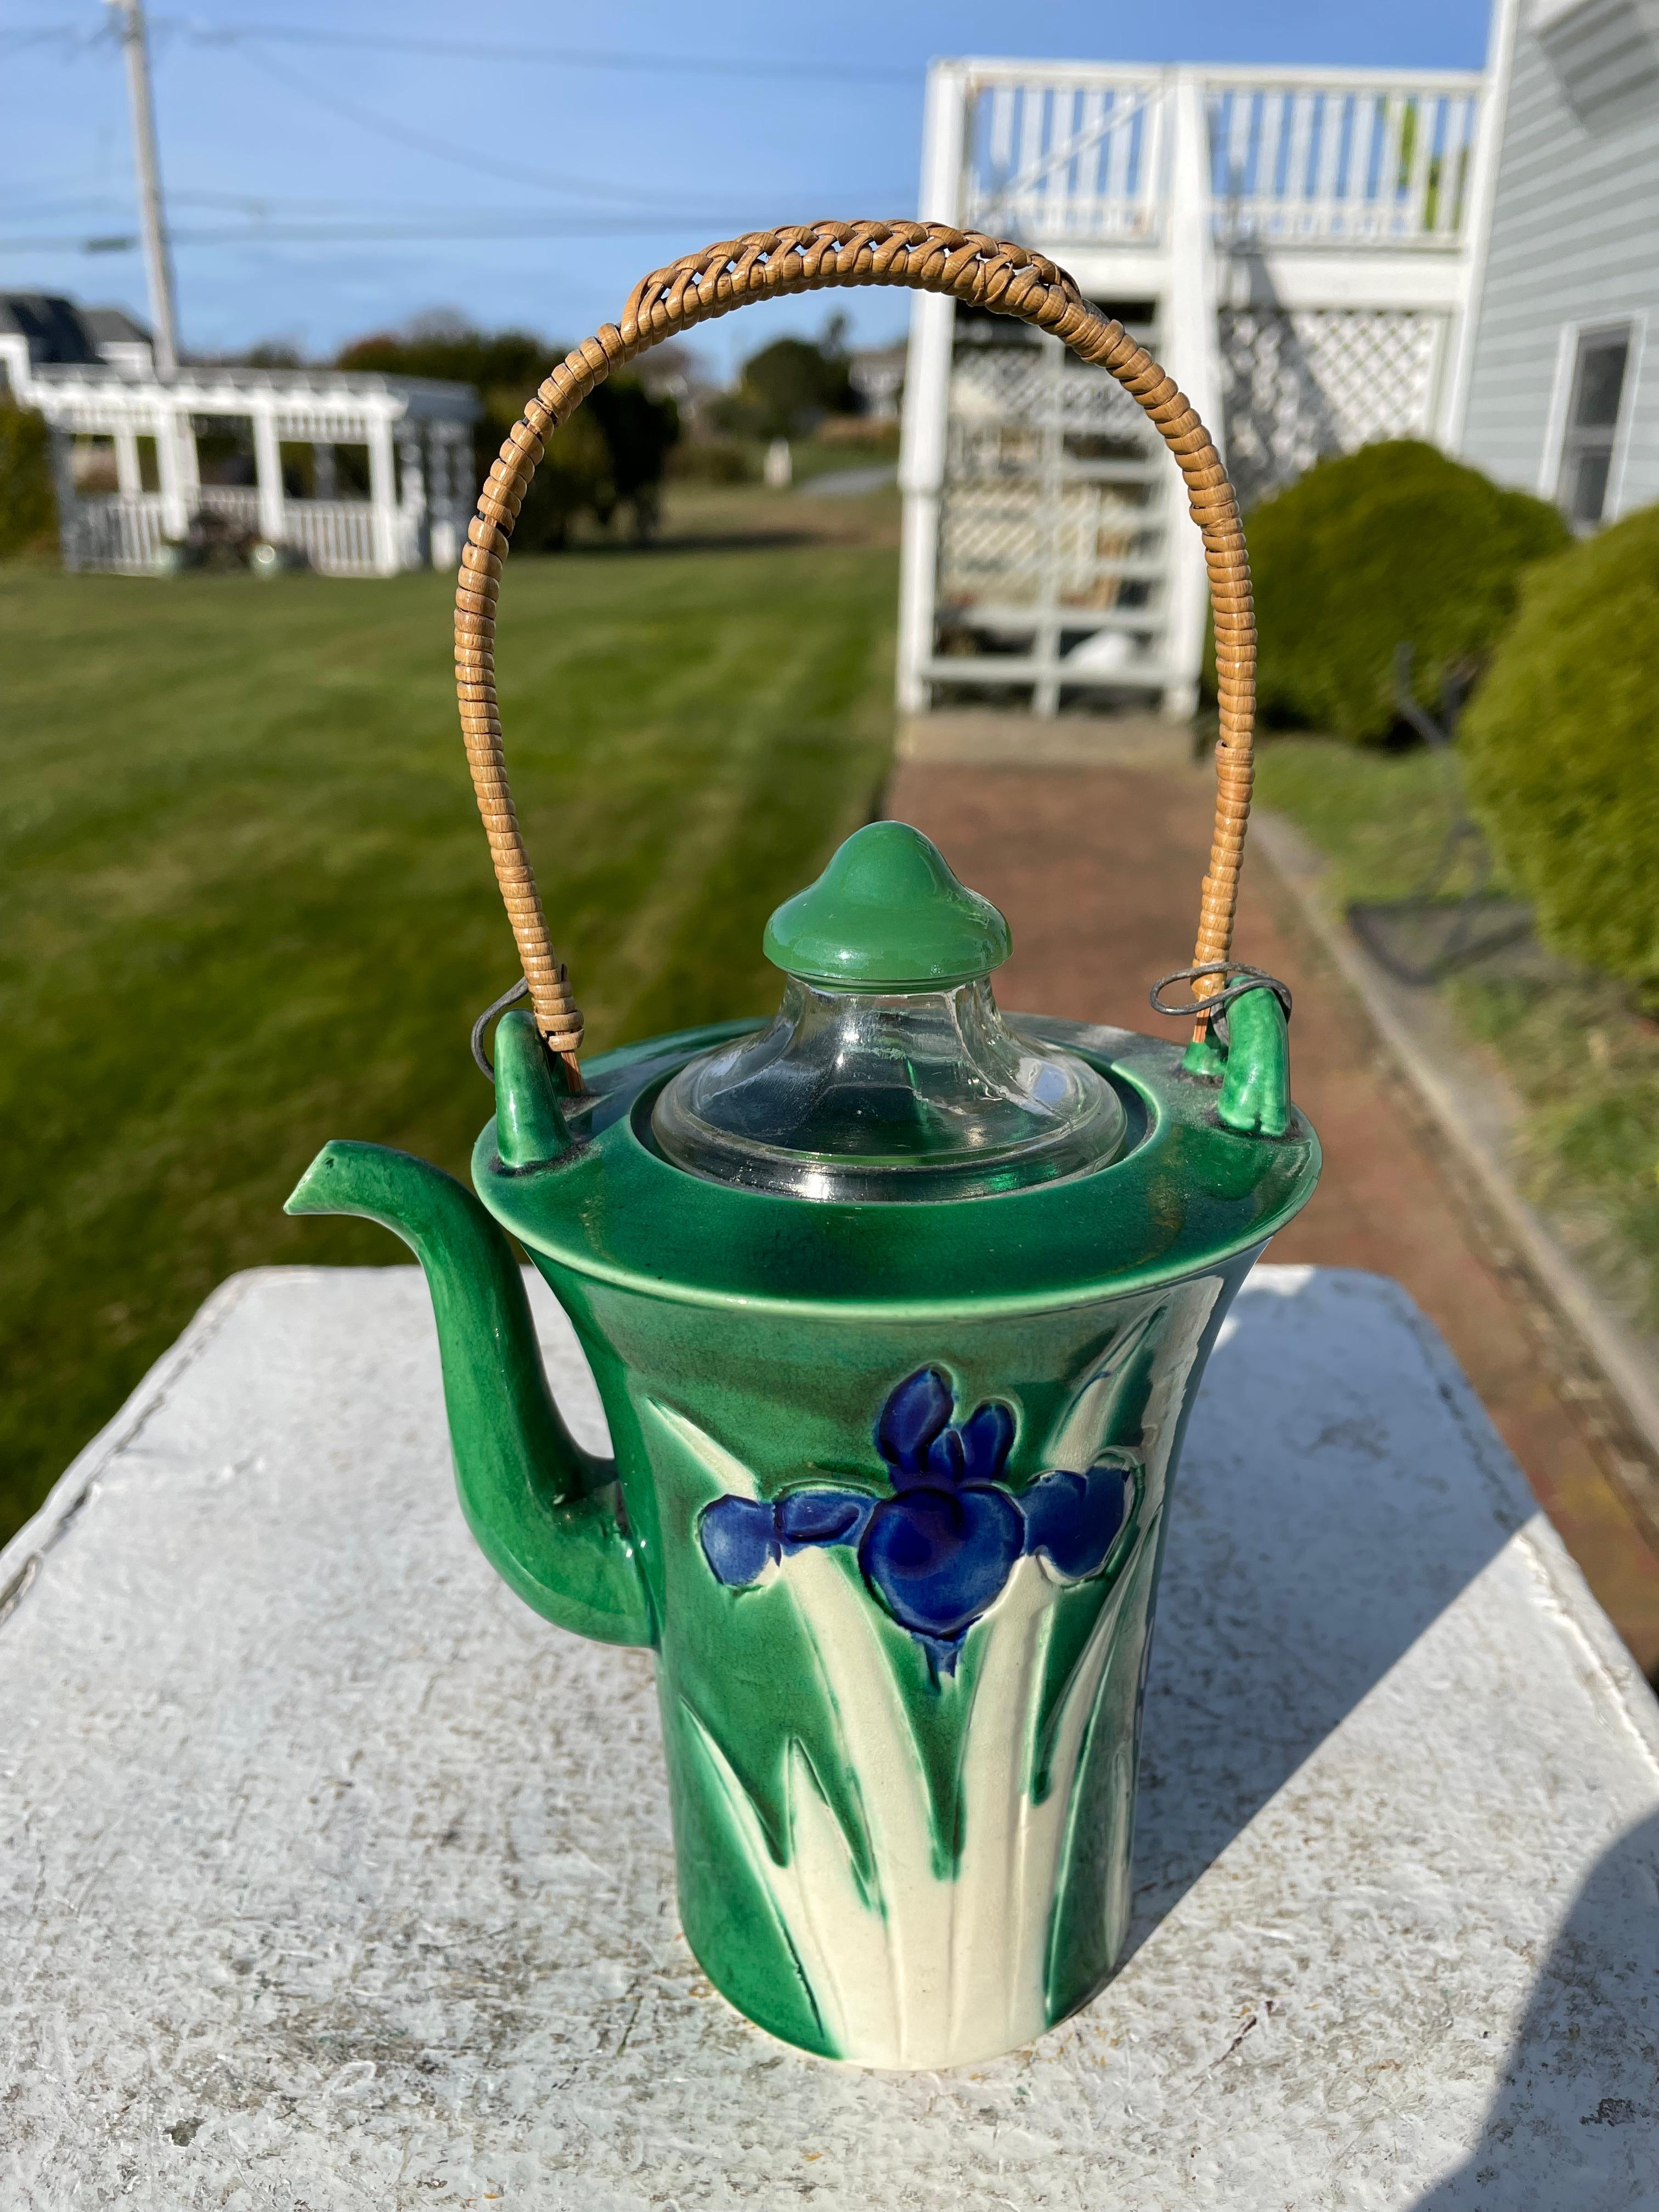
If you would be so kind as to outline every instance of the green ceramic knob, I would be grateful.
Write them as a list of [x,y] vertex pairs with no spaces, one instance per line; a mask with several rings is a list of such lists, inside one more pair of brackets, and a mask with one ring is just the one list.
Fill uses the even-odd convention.
[[1008,923],[994,905],[963,885],[932,842],[908,824],[885,820],[870,824],[846,840],[817,881],[777,908],[768,925],[763,944],[766,958],[787,973],[822,986],[893,991],[945,988],[988,975],[1009,957],[1012,945]]

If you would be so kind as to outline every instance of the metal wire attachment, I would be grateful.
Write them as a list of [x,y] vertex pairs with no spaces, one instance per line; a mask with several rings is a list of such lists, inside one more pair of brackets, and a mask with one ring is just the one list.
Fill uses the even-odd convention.
[[[1290,988],[1280,980],[1258,969],[1231,961],[1217,961],[1176,970],[1158,980],[1148,993],[1151,1009],[1162,1017],[1179,1018],[1208,1015],[1213,1032],[1224,1047],[1228,1043],[1227,1008],[1247,992],[1266,987],[1278,998],[1288,1024],[1293,1000]],[[1206,998],[1194,998],[1187,1004],[1172,1007],[1163,1003],[1159,994],[1168,985],[1178,981],[1194,982],[1204,975],[1231,975],[1240,978]]]
[[516,983],[483,1011],[471,1026],[471,1048],[475,1061],[486,1079],[494,1083],[493,1062],[484,1046],[484,1035],[489,1023],[519,1000],[529,995],[529,984],[522,975]]

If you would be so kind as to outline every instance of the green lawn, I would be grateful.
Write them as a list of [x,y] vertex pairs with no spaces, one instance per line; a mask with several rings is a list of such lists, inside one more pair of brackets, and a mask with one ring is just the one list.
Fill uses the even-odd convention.
[[[1516,1164],[1522,1186],[1597,1280],[1607,1300],[1639,1329],[1659,1334],[1659,1024],[1639,1017],[1620,985],[1532,961],[1524,974],[1507,975],[1502,962],[1449,979],[1442,987],[1472,1037],[1491,1051],[1529,1108]],[[1262,803],[1289,815],[1329,857],[1340,901],[1397,898],[1415,888],[1437,850],[1455,800],[1454,763],[1422,751],[1389,755],[1316,738],[1272,737],[1262,744],[1256,793]]]
[[[0,1534],[18,1522],[221,1279],[269,1261],[390,1262],[400,1249],[363,1224],[286,1220],[280,1204],[322,1139],[347,1134],[414,1149],[462,1173],[490,1097],[466,1049],[470,1021],[518,972],[471,798],[449,684],[449,581],[435,574],[373,582],[198,576],[155,581],[0,570],[0,1002],[4,1003],[0,1182]],[[750,494],[686,494],[679,524],[701,534],[642,554],[599,549],[512,564],[503,596],[501,653],[509,765],[558,945],[568,956],[595,1048],[670,1026],[764,1009],[775,994],[757,949],[764,918],[874,806],[888,756],[894,568],[889,501],[838,501],[836,517]]]

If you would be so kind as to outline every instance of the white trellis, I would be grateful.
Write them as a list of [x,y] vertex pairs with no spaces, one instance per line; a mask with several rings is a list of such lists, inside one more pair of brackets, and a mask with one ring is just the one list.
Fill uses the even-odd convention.
[[[34,361],[22,339],[0,339],[10,384],[19,403],[41,413],[51,432],[64,562],[67,568],[146,574],[165,562],[168,544],[184,540],[200,519],[215,519],[293,552],[327,575],[368,575],[455,564],[473,495],[471,427],[479,407],[466,385],[365,373],[185,365],[164,382],[143,360],[62,362]],[[224,425],[252,438],[252,484],[203,482],[198,438]],[[112,450],[114,488],[92,490],[76,478],[76,441],[107,439]],[[367,496],[340,496],[337,449],[343,445],[367,449]],[[312,448],[311,494],[297,497],[285,487],[282,447],[299,444]],[[143,441],[152,441],[149,471]]]
[[[1471,212],[1494,151],[1479,74],[1115,68],[1108,64],[940,62],[929,75],[921,215],[1012,237],[1051,255],[1158,353],[1222,442],[1247,503],[1318,458],[1388,434],[1448,438],[1451,359],[1469,298]],[[925,295],[914,307],[900,478],[906,495],[899,659],[899,703],[912,713],[953,697],[1018,690],[1042,714],[1084,693],[1153,694],[1176,715],[1191,711],[1202,649],[1207,599],[1199,538],[1186,519],[1175,468],[1131,402],[1049,339]]]
[[1447,318],[1413,309],[1315,308],[1300,310],[1256,307],[1219,310],[1218,333],[1229,469],[1246,505],[1296,476],[1325,453],[1347,452],[1381,438],[1432,435]]

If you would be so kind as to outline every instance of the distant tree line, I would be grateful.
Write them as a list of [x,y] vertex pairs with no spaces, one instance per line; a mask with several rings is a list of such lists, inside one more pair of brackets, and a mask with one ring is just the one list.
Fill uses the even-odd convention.
[[[602,384],[551,441],[537,470],[513,536],[519,550],[554,550],[565,545],[576,518],[586,514],[608,527],[619,510],[627,510],[636,538],[649,537],[656,525],[667,457],[681,435],[678,410],[671,396],[652,392],[640,379],[623,374]],[[483,411],[473,431],[477,477],[481,481],[527,399],[567,349],[520,330],[486,334],[447,318],[432,318],[402,332],[377,333],[349,343],[336,359],[340,368],[467,382],[477,390]]]
[[711,412],[718,427],[733,434],[759,438],[794,440],[810,435],[829,416],[857,414],[860,404],[852,382],[846,317],[832,316],[817,342],[789,337],[776,340],[744,362],[735,389],[714,401]]
[[46,426],[40,414],[0,398],[0,560],[24,553],[47,553],[56,546],[57,515]]

